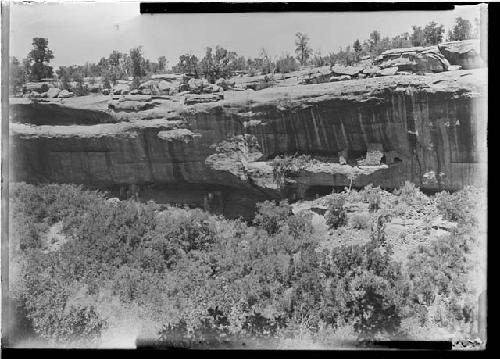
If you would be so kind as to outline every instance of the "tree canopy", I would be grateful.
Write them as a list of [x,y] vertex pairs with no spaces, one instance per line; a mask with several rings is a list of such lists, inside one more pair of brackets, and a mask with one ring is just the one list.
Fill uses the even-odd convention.
[[48,65],[50,61],[54,58],[54,54],[48,47],[48,38],[33,38],[33,43],[32,41],[33,48],[28,54],[28,60],[30,61],[31,69],[29,76],[30,80],[39,81],[43,78],[47,78],[52,77],[52,67]]

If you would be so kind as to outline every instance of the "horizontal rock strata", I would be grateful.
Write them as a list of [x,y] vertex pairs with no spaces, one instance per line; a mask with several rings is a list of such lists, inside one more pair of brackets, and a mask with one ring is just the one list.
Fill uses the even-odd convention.
[[[17,99],[11,103],[11,174],[14,181],[77,183],[124,192],[141,192],[144,198],[182,198],[179,188],[190,198],[200,190],[199,206],[209,193],[219,193],[217,203],[224,203],[218,211],[230,216],[249,215],[256,201],[285,195],[295,198],[307,196],[315,186],[363,186],[369,183],[387,188],[397,188],[407,179],[426,189],[456,189],[480,181],[480,169],[487,149],[484,136],[487,120],[485,111],[487,82],[485,69],[428,74],[424,76],[402,75],[318,84],[270,88],[259,91],[226,91],[222,101],[187,105],[174,98],[153,100],[154,107],[129,111],[118,111],[107,107],[109,97],[96,95],[46,103],[32,103],[27,99]],[[278,155],[295,153],[308,154],[319,159],[317,163],[295,173],[288,187],[280,190],[273,181],[271,161]]]

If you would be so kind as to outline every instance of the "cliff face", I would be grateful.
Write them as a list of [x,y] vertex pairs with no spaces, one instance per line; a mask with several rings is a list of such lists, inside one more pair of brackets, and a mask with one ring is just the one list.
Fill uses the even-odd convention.
[[[221,102],[183,106],[173,100],[154,100],[152,108],[143,111],[118,113],[107,109],[105,96],[92,96],[85,99],[66,99],[64,103],[32,104],[24,100],[11,106],[11,174],[14,181],[78,183],[109,189],[122,196],[134,194],[142,198],[166,202],[186,203],[210,208],[230,216],[247,216],[256,201],[279,197],[279,192],[272,180],[272,169],[268,162],[280,154],[306,153],[321,159],[322,164],[306,167],[297,172],[285,192],[295,198],[311,194],[317,186],[347,186],[352,178],[354,187],[370,183],[388,188],[398,187],[407,179],[427,189],[456,189],[480,181],[479,170],[485,159],[486,97],[486,70],[448,72],[423,76],[412,75],[289,87],[271,88],[259,91],[225,92],[225,99]],[[380,163],[363,163],[368,161],[373,151],[380,153]]]

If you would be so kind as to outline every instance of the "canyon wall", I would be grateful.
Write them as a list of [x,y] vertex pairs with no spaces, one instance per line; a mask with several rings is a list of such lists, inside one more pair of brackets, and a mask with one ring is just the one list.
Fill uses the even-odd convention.
[[[428,190],[455,190],[470,184],[481,184],[486,158],[487,92],[486,69],[444,72],[439,74],[395,76],[312,85],[270,88],[259,91],[225,91],[223,101],[189,106],[181,105],[176,98],[153,100],[153,105],[142,111],[117,112],[107,108],[107,97],[99,95],[34,104],[26,98],[11,102],[11,177],[13,181],[75,183],[106,189],[122,197],[132,194],[141,198],[207,207],[231,217],[248,216],[256,201],[283,196],[302,198],[312,194],[315,188],[347,186],[352,180],[354,186],[363,186],[369,183],[387,188],[397,188],[407,179]],[[270,161],[278,155],[296,153],[309,154],[323,162],[324,166],[303,168],[295,173],[289,187],[280,191],[273,182]],[[380,163],[361,165],[374,149],[382,154]],[[249,151],[248,138],[255,142]]]

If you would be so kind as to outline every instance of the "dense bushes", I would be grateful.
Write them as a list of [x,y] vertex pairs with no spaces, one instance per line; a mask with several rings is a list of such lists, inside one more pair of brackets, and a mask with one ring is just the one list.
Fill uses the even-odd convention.
[[[471,250],[471,236],[464,226],[454,235],[419,246],[410,254],[406,266],[394,260],[392,246],[385,238],[385,223],[391,220],[385,208],[377,212],[376,223],[371,234],[355,231],[368,237],[363,244],[322,247],[318,244],[324,239],[314,230],[310,214],[293,212],[289,203],[259,203],[252,227],[239,220],[226,220],[198,210],[169,207],[162,209],[154,203],[143,204],[132,201],[109,201],[99,192],[84,191],[77,186],[63,185],[35,186],[17,183],[11,187],[12,240],[22,244],[14,258],[23,268],[13,280],[18,282],[17,298],[22,300],[36,331],[45,338],[72,340],[76,338],[97,338],[117,322],[117,311],[109,311],[110,302],[122,308],[137,307],[138,319],[155,323],[159,337],[169,341],[177,338],[195,340],[221,339],[228,336],[276,336],[306,331],[317,334],[352,328],[357,336],[368,337],[403,334],[400,323],[409,318],[417,318],[422,323],[432,322],[444,326],[450,323],[428,317],[437,296],[446,297],[446,309],[455,322],[470,323],[473,319],[471,299],[464,278],[470,270],[470,264],[466,259]],[[346,224],[346,201],[352,201],[354,194],[331,194],[326,220],[332,231]],[[66,239],[56,251],[44,243],[45,233],[59,222]],[[455,201],[464,201],[464,193],[437,196],[443,212]],[[353,227],[369,229],[369,214],[353,216]],[[463,220],[469,224],[472,212],[466,211]],[[472,202],[473,192],[469,191],[467,196]]]
[[475,215],[478,207],[479,191],[473,187],[465,187],[465,188],[453,194],[444,191],[437,194],[436,197],[437,206],[441,213],[444,219],[465,223],[473,225],[476,224],[476,217]]
[[409,298],[412,304],[412,309],[421,323],[426,324],[430,322],[443,327],[462,328],[475,322],[477,299],[478,293],[474,293],[470,283],[470,274],[472,270],[472,260],[470,256],[471,245],[467,235],[463,233],[455,233],[438,240],[433,240],[428,246],[420,245],[408,255],[408,264],[409,282],[413,289]]

